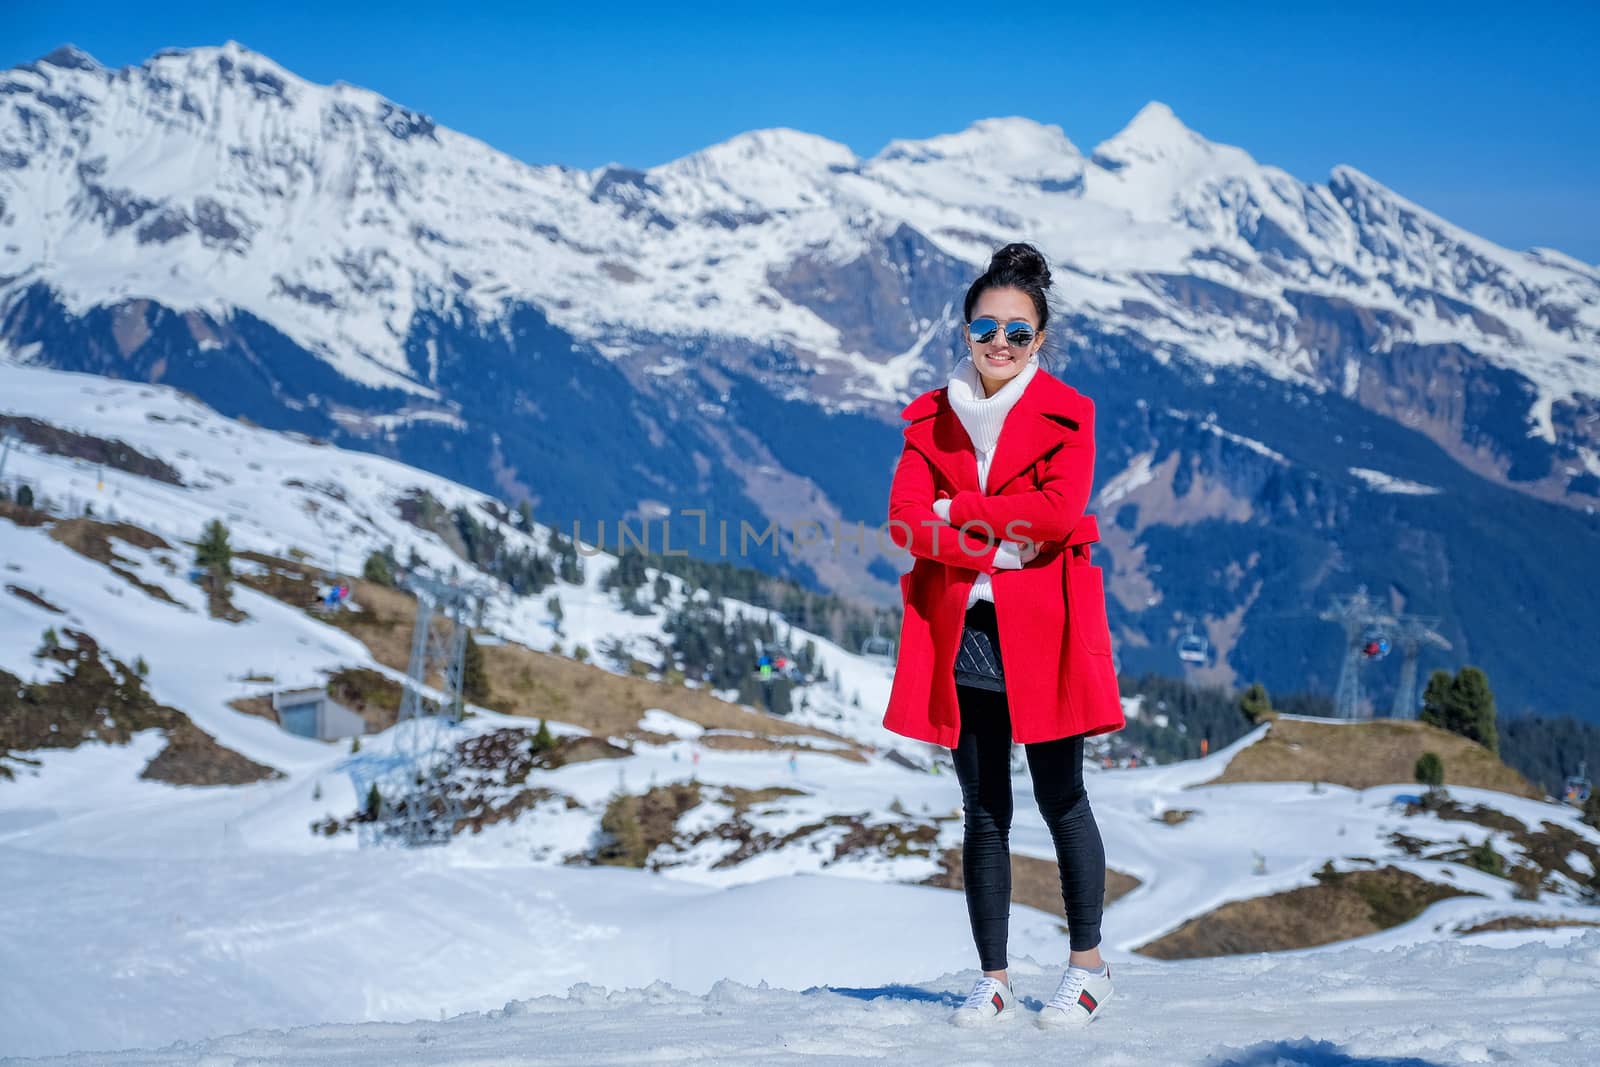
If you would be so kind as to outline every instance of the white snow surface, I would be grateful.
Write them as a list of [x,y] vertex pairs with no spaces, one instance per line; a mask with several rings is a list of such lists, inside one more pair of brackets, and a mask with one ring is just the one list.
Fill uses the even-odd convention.
[[1438,488],[1367,468],[1349,468],[1350,472],[1378,492],[1405,495],[1434,495],[1442,491]]
[[[977,267],[1005,240],[1034,240],[1057,266],[1057,302],[1211,364],[1257,366],[1276,376],[1344,389],[1352,381],[1321,382],[1296,334],[1298,294],[1315,294],[1393,316],[1375,352],[1404,341],[1457,342],[1531,379],[1533,430],[1553,439],[1550,405],[1578,394],[1600,396],[1600,270],[1549,250],[1509,251],[1449,223],[1348,166],[1335,169],[1327,184],[1308,183],[1190,130],[1165,104],[1149,103],[1123,131],[1085,155],[1060,128],[1019,117],[987,118],[958,133],[893,142],[869,159],[813,133],[758,129],[647,171],[526,165],[364,88],[314,84],[232,41],[222,46],[163,51],[140,65],[111,71],[78,51],[0,73],[11,107],[0,121],[0,305],[35,282],[51,286],[73,312],[144,298],[225,318],[236,308],[263,318],[353,380],[434,396],[432,372],[417,378],[402,351],[415,312],[463,309],[489,325],[523,302],[606,353],[627,353],[629,335],[739,338],[788,347],[845,379],[843,395],[902,400],[927,342],[950,323],[926,322],[927,334],[884,364],[858,358],[852,339],[771,284],[803,258],[842,263],[882,252],[881,240],[908,224],[944,253]],[[1231,288],[1253,311],[1194,297],[1190,282]]]
[[[164,742],[154,730],[126,745],[37,752],[0,786],[0,1055],[79,1064],[468,1064],[914,1060],[923,1063],[1035,1062],[1061,1057],[1063,1039],[1105,1064],[1588,1063],[1599,1035],[1600,935],[1575,925],[1464,936],[1462,929],[1500,916],[1594,923],[1600,912],[1567,883],[1531,902],[1515,899],[1511,884],[1456,863],[1410,859],[1390,841],[1395,831],[1447,848],[1489,839],[1503,855],[1516,852],[1504,832],[1405,813],[1392,802],[1409,783],[1363,790],[1284,783],[1207,785],[1261,729],[1204,759],[1162,767],[1085,770],[1110,865],[1142,883],[1106,910],[1103,949],[1119,985],[1103,1021],[1070,1040],[1019,1026],[999,1036],[954,1032],[943,1019],[977,975],[961,894],[917,884],[937,871],[929,854],[834,853],[839,826],[722,866],[733,845],[714,837],[690,849],[657,848],[654,872],[567,865],[593,842],[613,792],[697,780],[703,802],[683,815],[681,831],[715,827],[730,816],[720,788],[794,790],[747,812],[752,827],[778,837],[844,814],[866,825],[937,822],[939,850],[960,844],[959,793],[953,776],[909,769],[887,758],[891,748],[925,767],[934,751],[882,731],[889,668],[817,638],[831,684],[802,687],[810,709],[790,716],[867,747],[865,764],[833,755],[845,742],[816,737],[792,752],[711,749],[697,724],[648,708],[629,756],[536,772],[557,798],[435,851],[359,850],[353,837],[312,835],[311,821],[355,810],[346,746],[300,739],[226,704],[269,687],[243,678],[265,672],[282,685],[320,684],[323,670],[376,664],[358,642],[315,617],[239,587],[234,601],[251,616],[239,625],[211,619],[185,574],[192,541],[209,517],[225,516],[237,548],[309,552],[313,562],[347,572],[383,543],[446,566],[457,561],[437,538],[396,519],[395,503],[416,488],[484,513],[487,497],[410,467],[233,423],[166,388],[0,365],[0,410],[123,441],[177,468],[183,488],[18,447],[6,467],[55,502],[91,500],[96,511],[158,532],[175,547],[145,552],[117,541],[124,567],[177,601],[165,603],[34,529],[0,520],[0,669],[43,681],[56,667],[31,655],[46,627],[83,629],[119,660],[147,659],[150,691],[225,744],[284,776],[242,787],[174,787],[138,777]],[[1304,886],[1329,861],[1342,870],[1387,863],[1477,894],[1441,901],[1410,922],[1354,942],[1264,956],[1160,964],[1132,950],[1222,903]],[[586,558],[585,581],[526,598],[497,594],[486,617],[491,637],[544,648],[619,639],[646,655],[663,616],[631,616],[597,586],[610,560]],[[1059,913],[1012,907],[1011,973],[1030,1010],[1049,997],[1068,950]],[[1454,789],[1457,798],[1600,840],[1569,808],[1479,790]],[[1013,850],[1050,859],[1054,849],[1019,771]],[[536,723],[480,710],[462,733]],[[565,606],[564,635],[554,635],[544,601],[553,592]],[[363,753],[382,753],[395,743],[395,730],[363,739]],[[4,591],[8,584],[42,597],[61,614]],[[1195,812],[1176,827],[1159,819],[1169,807]],[[553,733],[582,732],[551,713]],[[545,539],[502,528],[513,544]]]

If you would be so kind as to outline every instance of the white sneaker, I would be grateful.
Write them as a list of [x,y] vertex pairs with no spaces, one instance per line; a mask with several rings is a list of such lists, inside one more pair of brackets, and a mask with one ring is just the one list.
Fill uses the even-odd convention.
[[1056,992],[1037,1017],[1038,1025],[1043,1028],[1081,1029],[1088,1026],[1114,994],[1108,965],[1099,973],[1075,966],[1069,966]]
[[1014,993],[1008,985],[995,978],[984,976],[979,978],[972,991],[960,1007],[955,1010],[950,1019],[952,1024],[959,1027],[977,1027],[1000,1021],[1008,1021],[1016,1016]]

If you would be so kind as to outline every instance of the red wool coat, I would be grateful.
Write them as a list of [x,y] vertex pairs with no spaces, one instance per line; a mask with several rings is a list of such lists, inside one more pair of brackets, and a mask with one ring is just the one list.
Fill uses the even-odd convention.
[[[889,522],[892,538],[916,558],[912,570],[901,578],[904,609],[895,674],[884,726],[897,734],[951,748],[957,745],[961,725],[953,671],[970,589],[979,572],[991,577],[1014,741],[1028,743],[1111,732],[1125,725],[1111,655],[1101,570],[1090,563],[1089,545],[1099,539],[1095,517],[1085,514],[1093,479],[1093,403],[1041,369],[1007,416],[988,475],[986,492],[979,489],[975,450],[943,388],[924,394],[903,410],[905,443],[890,491]],[[998,539],[1035,541],[1040,555],[1019,570],[994,568]],[[931,505],[940,495],[952,498],[949,524],[938,519]]]

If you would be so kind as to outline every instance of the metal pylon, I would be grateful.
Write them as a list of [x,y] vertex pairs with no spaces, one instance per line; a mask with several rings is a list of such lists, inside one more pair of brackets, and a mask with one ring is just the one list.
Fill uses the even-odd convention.
[[1335,698],[1336,718],[1354,720],[1362,717],[1360,674],[1363,658],[1361,636],[1368,627],[1377,624],[1392,625],[1392,618],[1380,611],[1377,601],[1367,593],[1364,585],[1349,597],[1335,597],[1331,606],[1320,615],[1322,619],[1341,623],[1345,633],[1344,655]]
[[4,487],[4,473],[9,455],[17,439],[17,435],[8,428],[0,437],[0,488]]
[[[448,581],[411,574],[402,583],[416,595],[417,607],[407,679],[394,734],[393,756],[382,760],[379,777],[389,790],[383,797],[383,809],[364,825],[372,829],[363,836],[363,844],[398,844],[408,847],[449,843],[460,814],[460,801],[449,790],[449,779],[456,762],[454,735],[464,711],[463,681],[465,649],[471,614],[480,621],[489,586]],[[435,669],[442,672],[443,682],[436,696],[429,692],[426,681]]]
[[1449,641],[1437,632],[1438,618],[1403,614],[1395,620],[1394,632],[1404,654],[1400,678],[1390,716],[1396,719],[1417,719],[1419,711],[1417,691],[1418,663],[1422,645],[1429,644],[1446,651],[1452,647]]

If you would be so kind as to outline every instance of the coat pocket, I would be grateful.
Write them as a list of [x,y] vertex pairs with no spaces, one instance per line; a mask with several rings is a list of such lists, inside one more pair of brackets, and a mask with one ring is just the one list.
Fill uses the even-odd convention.
[[1085,650],[1093,654],[1110,656],[1112,651],[1104,594],[1102,569],[1095,565],[1070,565],[1066,566],[1068,608],[1072,640],[1080,641]]

